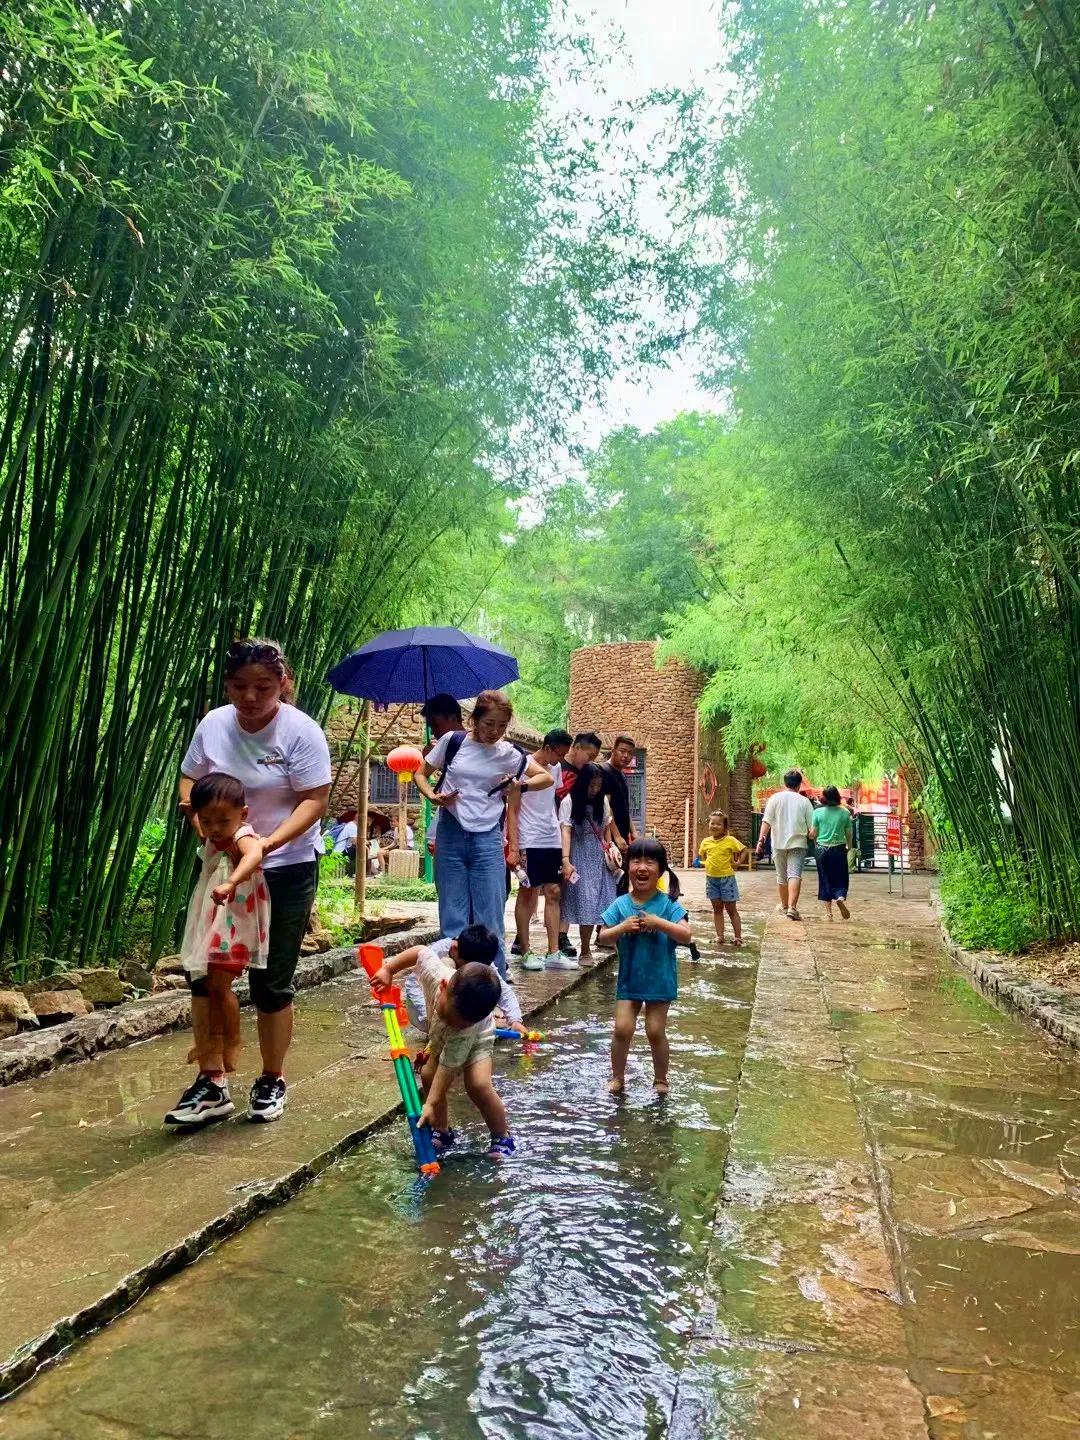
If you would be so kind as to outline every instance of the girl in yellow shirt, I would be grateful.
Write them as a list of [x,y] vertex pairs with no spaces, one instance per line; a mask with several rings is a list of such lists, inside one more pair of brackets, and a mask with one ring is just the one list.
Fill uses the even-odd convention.
[[699,846],[699,854],[704,862],[706,875],[706,895],[712,906],[718,944],[725,944],[725,914],[730,918],[733,934],[733,944],[737,949],[742,947],[742,927],[737,905],[739,894],[734,865],[742,862],[747,852],[743,842],[728,832],[728,817],[720,812],[714,812],[709,818],[709,833]]

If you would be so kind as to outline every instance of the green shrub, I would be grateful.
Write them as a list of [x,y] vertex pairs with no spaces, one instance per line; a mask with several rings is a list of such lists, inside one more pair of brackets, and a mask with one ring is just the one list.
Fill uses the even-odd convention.
[[437,898],[437,890],[433,883],[418,879],[414,881],[397,882],[389,881],[374,882],[368,886],[367,895],[373,899],[401,901],[429,901],[434,902]]
[[1003,878],[989,867],[981,864],[970,852],[949,848],[940,853],[940,894],[946,927],[954,940],[964,948],[993,950],[1005,953],[1019,953],[1047,936],[1047,924],[1031,893],[1022,891],[1015,881]]

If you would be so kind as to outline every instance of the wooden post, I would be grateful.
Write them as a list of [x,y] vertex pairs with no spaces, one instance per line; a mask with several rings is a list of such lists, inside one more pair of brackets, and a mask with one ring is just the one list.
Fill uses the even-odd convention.
[[692,802],[686,860],[686,867],[690,866],[689,839],[692,838],[694,851],[696,854],[700,830],[699,797],[701,780],[700,771],[700,722],[698,709],[695,704],[694,713],[693,738],[693,762]]
[[371,700],[364,700],[361,712],[361,720],[363,731],[360,765],[357,830],[355,892],[355,909],[358,918],[363,919],[365,906],[368,855],[369,771],[370,745],[370,722]]
[[691,795],[687,794],[685,801],[684,828],[684,867],[689,868],[691,863],[690,856],[690,826],[691,804]]

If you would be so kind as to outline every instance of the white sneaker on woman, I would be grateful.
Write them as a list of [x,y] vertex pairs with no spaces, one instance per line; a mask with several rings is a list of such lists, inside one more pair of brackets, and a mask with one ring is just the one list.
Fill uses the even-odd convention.
[[566,971],[578,971],[581,967],[577,959],[566,955],[560,952],[554,952],[546,956],[545,962],[547,970]]
[[533,952],[529,951],[523,957],[521,963],[521,968],[526,971],[541,971],[545,969],[545,958]]

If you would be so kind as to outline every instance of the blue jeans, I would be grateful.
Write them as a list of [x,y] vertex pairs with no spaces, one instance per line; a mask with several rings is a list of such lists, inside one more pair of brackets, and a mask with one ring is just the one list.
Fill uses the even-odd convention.
[[498,938],[499,948],[494,964],[500,975],[506,976],[504,911],[506,900],[506,872],[501,825],[480,832],[466,831],[452,813],[442,809],[438,824],[434,871],[438,895],[440,931],[444,937],[455,938],[470,924],[482,924],[491,929]]

